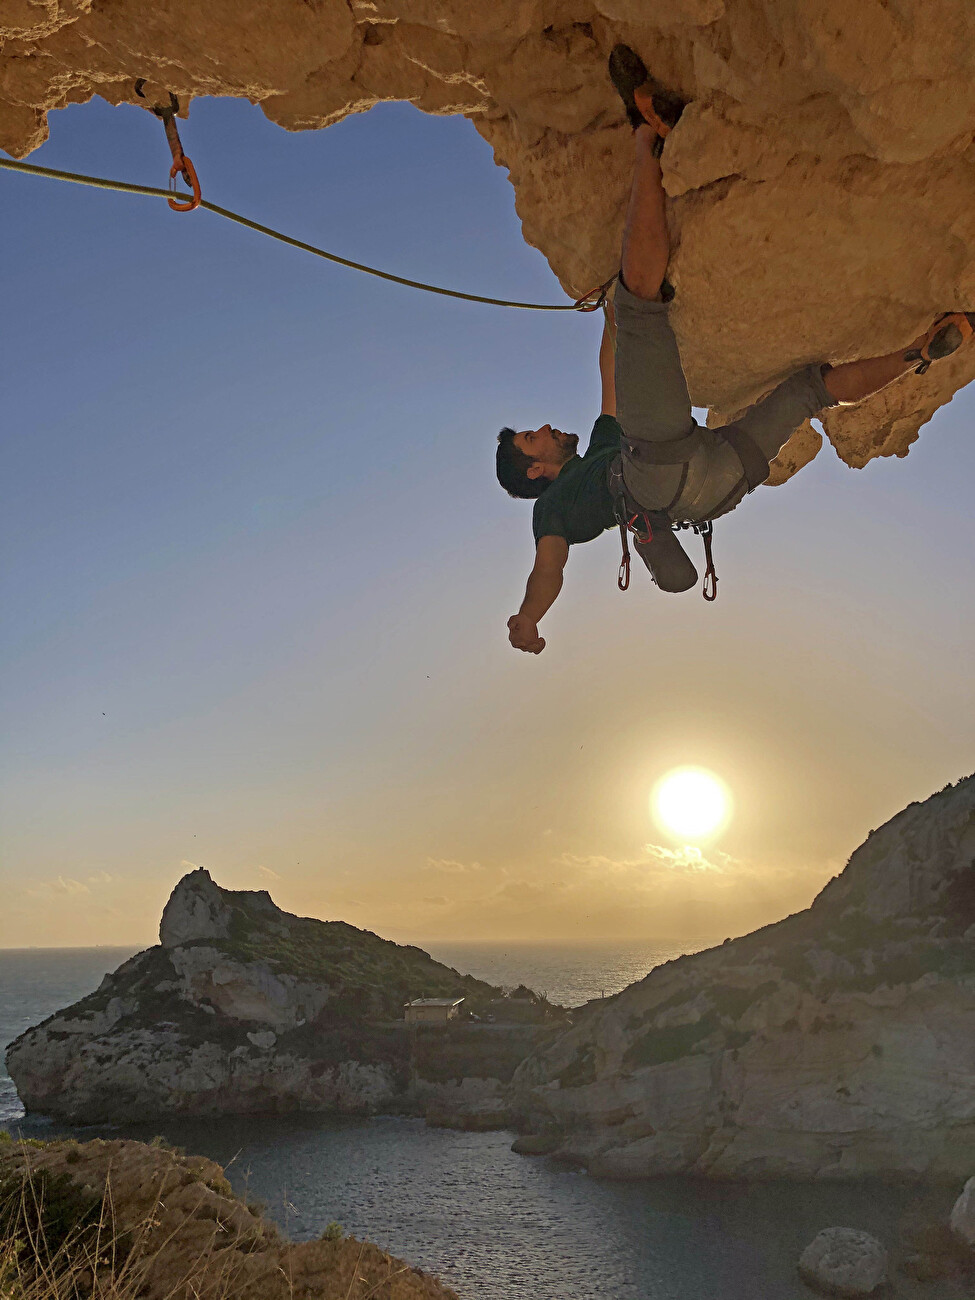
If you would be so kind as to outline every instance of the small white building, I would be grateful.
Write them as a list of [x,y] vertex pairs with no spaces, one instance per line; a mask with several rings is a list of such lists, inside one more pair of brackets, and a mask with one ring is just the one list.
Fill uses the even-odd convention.
[[404,1017],[407,1024],[415,1023],[444,1024],[458,1015],[459,1009],[465,998],[419,998],[404,1005]]

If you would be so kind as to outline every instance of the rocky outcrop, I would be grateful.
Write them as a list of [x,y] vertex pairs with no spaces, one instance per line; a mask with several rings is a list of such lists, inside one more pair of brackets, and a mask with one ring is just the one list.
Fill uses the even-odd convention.
[[10,1142],[0,1133],[0,1260],[3,1264],[4,1295],[74,1295],[137,1296],[147,1300],[170,1300],[179,1295],[205,1300],[347,1300],[354,1295],[382,1300],[457,1300],[456,1294],[432,1277],[373,1246],[342,1235],[339,1225],[332,1225],[318,1241],[288,1243],[255,1205],[247,1205],[234,1194],[221,1168],[203,1157],[187,1157],[157,1142],[106,1141]]
[[897,815],[856,850],[844,872],[828,884],[809,909],[734,942],[660,966],[641,982],[577,1017],[575,1027],[520,1066],[511,1085],[524,1129],[544,1138],[544,1148],[579,1161],[595,1173],[628,1177],[681,1173],[727,1178],[967,1177],[975,1166],[975,776]]
[[[176,91],[185,106],[196,95],[239,96],[259,103],[270,119],[290,130],[317,129],[386,100],[409,101],[427,113],[467,115],[509,172],[526,240],[543,251],[568,293],[580,294],[616,270],[630,152],[628,132],[605,71],[607,53],[618,39],[636,46],[658,76],[693,100],[663,154],[676,248],[670,274],[678,290],[673,314],[694,402],[724,420],[795,368],[816,359],[843,360],[902,347],[940,311],[975,304],[975,9],[965,0],[928,0],[896,7],[884,0],[817,0],[804,6],[782,0],[496,0],[476,5],[460,0],[258,0],[245,6],[187,0],[148,6],[136,0],[11,0],[0,17],[0,147],[22,157],[45,139],[47,112],[98,94],[112,103],[151,104]],[[975,350],[968,348],[920,377],[910,376],[855,407],[831,410],[823,420],[827,435],[846,464],[860,467],[875,456],[905,455],[920,426],[975,374]],[[821,436],[807,424],[786,447],[775,468],[779,482],[817,454]]]
[[463,996],[467,1007],[494,1006],[501,990],[439,964],[418,948],[400,946],[346,924],[296,917],[277,908],[266,892],[224,891],[201,868],[178,883],[163,913],[159,945],[133,957],[105,980],[95,993],[23,1034],[8,1047],[7,1068],[28,1111],[80,1122],[119,1121],[152,1114],[277,1113],[303,1110],[360,1113],[433,1106],[481,1112],[479,1086],[492,1096],[544,1033],[544,1009],[535,1028],[467,1025],[409,1034],[403,1022],[402,1004],[413,997]]

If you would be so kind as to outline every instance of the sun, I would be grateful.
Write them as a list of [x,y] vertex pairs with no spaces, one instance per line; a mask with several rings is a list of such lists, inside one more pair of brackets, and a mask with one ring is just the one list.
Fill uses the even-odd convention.
[[730,819],[733,805],[729,790],[721,779],[705,769],[687,766],[671,770],[661,778],[654,788],[651,798],[651,807],[655,821],[664,831],[685,842],[691,842],[709,839],[725,828]]

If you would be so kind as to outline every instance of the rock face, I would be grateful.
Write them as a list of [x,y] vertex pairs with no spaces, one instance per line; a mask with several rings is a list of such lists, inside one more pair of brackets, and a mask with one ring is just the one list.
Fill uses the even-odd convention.
[[410,1105],[449,1105],[455,1094],[459,1108],[484,1109],[478,1080],[491,1096],[535,1044],[541,1030],[516,1026],[491,1037],[472,1025],[410,1036],[402,1021],[402,1003],[417,996],[463,996],[469,1006],[490,1005],[501,995],[498,989],[439,964],[418,948],[400,946],[344,923],[299,918],[277,908],[266,892],[223,891],[201,868],[182,879],[163,912],[159,945],[133,957],[105,980],[95,993],[22,1035],[9,1046],[6,1065],[28,1110],[79,1122],[121,1121],[151,1114],[236,1114],[306,1110],[368,1113]]
[[[724,421],[796,367],[815,360],[840,361],[901,347],[928,325],[936,312],[975,304],[975,10],[968,0],[930,0],[893,6],[888,0],[814,0],[800,6],[788,0],[422,0],[255,0],[246,5],[188,0],[148,6],[137,0],[7,0],[0,22],[0,147],[22,157],[45,139],[48,111],[98,95],[113,103],[151,104],[176,91],[185,106],[196,94],[246,97],[288,130],[317,129],[386,100],[410,101],[427,113],[467,115],[509,171],[526,240],[543,251],[567,291],[576,296],[616,270],[630,156],[629,133],[604,68],[609,50],[619,39],[634,45],[658,77],[693,100],[663,153],[675,248],[670,275],[678,291],[673,313],[693,401]],[[858,406],[831,410],[823,419],[827,435],[846,464],[859,467],[878,455],[905,455],[922,424],[975,374],[975,348],[969,347],[921,377],[910,375]],[[782,452],[774,472],[781,482],[818,452],[821,436],[807,424]]]
[[844,872],[828,884],[808,910],[718,948],[668,963],[605,1003],[594,1004],[554,1044],[530,1057],[513,1076],[513,1105],[526,1131],[548,1137],[547,1146],[601,1174],[634,1177],[681,1172],[720,1178],[850,1179],[868,1176],[965,1178],[975,1165],[975,776],[897,815],[856,850]]

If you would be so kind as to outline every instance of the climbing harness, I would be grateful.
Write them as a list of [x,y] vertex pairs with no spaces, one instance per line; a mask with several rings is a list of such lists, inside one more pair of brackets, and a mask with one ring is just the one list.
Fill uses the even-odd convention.
[[[176,95],[169,91],[169,106],[153,105],[151,110],[163,123],[167,141],[169,145],[173,161],[170,173],[170,188],[174,197],[178,194],[175,182],[179,174],[190,187],[192,194],[184,198],[170,197],[168,203],[172,211],[185,212],[194,210],[201,205],[201,190],[196,171],[191,160],[184,153],[176,123],[176,117],[179,111],[179,102]],[[135,84],[135,93],[144,99],[145,78],[139,78]]]
[[[538,311],[575,311],[590,313],[601,307],[617,277],[615,273],[608,281],[595,287],[574,301],[561,304],[547,304],[501,299],[459,291],[413,280],[348,259],[292,237],[199,197],[191,206],[203,209],[286,244],[347,268],[375,276],[384,280],[443,296],[484,304]],[[0,168],[32,175],[126,193],[166,198],[172,208],[174,203],[173,190],[159,188],[42,167],[10,159],[0,158]],[[182,161],[190,166],[189,159],[181,153]],[[174,154],[174,170],[180,172]],[[193,171],[188,182],[192,184]],[[178,207],[174,210],[192,210]]]
[[914,372],[919,376],[925,373],[933,361],[943,359],[957,350],[966,339],[972,337],[975,323],[975,313],[956,312],[947,314],[940,318],[929,331],[920,348],[912,349],[904,353],[904,361],[920,361]]
[[[631,567],[631,560],[627,533],[633,532],[638,551],[652,542],[654,537],[653,526],[646,511],[639,511],[619,523],[622,555],[618,575],[618,589],[625,592],[629,586]],[[674,522],[665,519],[657,525],[658,531],[665,527],[669,532],[689,529],[701,537],[704,545],[706,569],[702,586],[702,597],[709,602],[716,600],[718,579],[715,568],[712,549],[713,545],[713,521],[709,520],[698,523]],[[651,578],[656,583],[656,579],[651,568]]]
[[701,443],[701,430],[696,426],[686,435],[662,441],[625,440],[625,451],[630,459],[641,464],[682,467],[677,490],[666,505],[656,510],[647,510],[632,498],[624,483],[621,454],[611,462],[608,472],[608,484],[620,533],[622,556],[617,577],[618,589],[624,591],[629,588],[631,565],[628,535],[633,534],[635,548],[647,566],[654,582],[665,591],[685,591],[697,581],[696,571],[674,533],[688,528],[703,539],[706,566],[702,588],[703,598],[710,603],[716,600],[718,579],[713,558],[713,521],[731,509],[742,497],[767,480],[770,472],[769,461],[755,440],[736,424],[729,424],[715,431],[731,446],[742,466],[742,477],[709,514],[706,519],[689,522],[672,519],[672,513],[679,502],[687,481],[690,459]]

